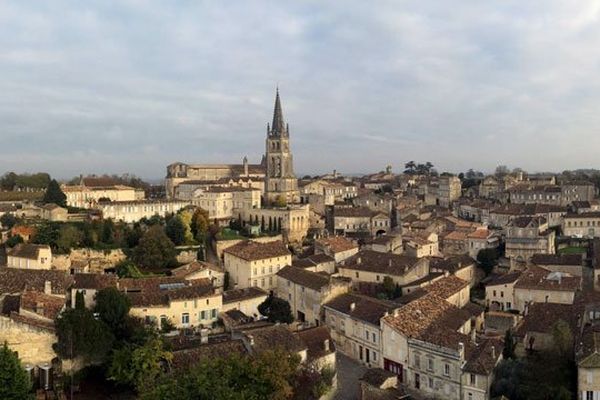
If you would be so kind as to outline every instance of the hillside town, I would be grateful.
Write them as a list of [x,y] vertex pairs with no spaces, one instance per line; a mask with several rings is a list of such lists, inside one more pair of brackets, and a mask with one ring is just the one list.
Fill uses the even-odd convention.
[[167,166],[164,186],[152,186],[133,176],[81,175],[69,181],[53,180],[48,174],[26,175],[7,173],[0,179],[0,343],[4,343],[3,357],[14,354],[28,383],[26,389],[40,399],[84,399],[92,393],[120,394],[128,398],[210,398],[243,382],[256,397],[242,397],[238,391],[226,398],[519,400],[524,399],[600,399],[600,172],[588,170],[538,174],[502,166],[487,174],[472,170],[459,173],[438,172],[432,161],[391,161],[382,171],[356,177],[335,171],[316,176],[297,176],[293,156],[295,133],[285,119],[282,97],[277,89],[273,113],[264,134],[255,137],[266,144],[264,155],[250,155],[233,164],[173,163]]

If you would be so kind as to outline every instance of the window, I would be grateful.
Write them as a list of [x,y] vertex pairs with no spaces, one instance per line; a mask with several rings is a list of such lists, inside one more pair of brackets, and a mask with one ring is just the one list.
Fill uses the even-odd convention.
[[206,318],[206,311],[201,311],[200,316],[200,320],[205,320]]
[[494,298],[497,294],[495,289],[493,292],[493,293]]
[[181,318],[182,324],[189,324],[189,313],[183,313],[182,316],[182,320]]
[[470,376],[470,384],[472,385],[476,385],[476,375],[471,373]]
[[216,318],[217,314],[217,309],[212,309],[211,314],[211,318],[214,319]]
[[467,396],[468,396],[468,400],[472,400],[473,399],[473,395],[470,391]]
[[376,333],[373,332],[372,335],[372,340],[375,344],[377,342],[377,338]]
[[449,364],[445,364],[444,367],[444,374],[445,376],[449,376],[450,374],[450,366]]
[[378,275],[376,275],[376,281],[379,281],[380,280],[380,276]]
[[420,356],[417,354],[415,354],[414,359],[414,365],[415,367],[420,368]]
[[431,377],[429,377],[428,380],[429,387],[432,389],[434,388],[434,379]]
[[434,360],[430,358],[429,360],[428,358],[428,370],[430,371],[434,371]]
[[355,274],[356,278],[359,278],[359,272],[356,272]]

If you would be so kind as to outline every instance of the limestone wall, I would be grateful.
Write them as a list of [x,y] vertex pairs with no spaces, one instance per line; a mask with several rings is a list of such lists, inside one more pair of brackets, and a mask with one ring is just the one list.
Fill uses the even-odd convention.
[[14,351],[18,352],[18,356],[23,363],[28,363],[37,365],[41,363],[50,362],[56,355],[52,348],[52,344],[56,342],[56,338],[53,332],[40,329],[14,321],[7,317],[0,316],[0,343],[7,342],[8,346]]

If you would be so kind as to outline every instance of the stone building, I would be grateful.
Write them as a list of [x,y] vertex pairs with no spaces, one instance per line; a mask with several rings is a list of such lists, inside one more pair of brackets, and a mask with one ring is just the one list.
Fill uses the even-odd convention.
[[21,243],[7,251],[7,265],[9,268],[30,269],[50,269],[52,265],[52,254],[50,246],[46,245],[39,245],[27,243]]
[[510,260],[511,266],[511,270],[517,268],[521,269],[528,264],[531,258],[535,254],[555,254],[555,249],[554,245],[555,237],[555,232],[549,229],[548,224],[546,219],[542,217],[518,217],[510,221],[506,229],[506,246],[505,255]]
[[167,200],[134,200],[132,201],[122,201],[100,202],[95,205],[95,208],[101,211],[103,218],[130,223],[136,222],[143,218],[150,218],[156,215],[164,217],[170,214],[175,214],[182,209],[190,205],[189,201]]
[[109,201],[132,201],[144,199],[145,195],[143,190],[134,188],[129,186],[122,185],[110,178],[82,177],[78,185],[62,185],[61,189],[65,194],[67,198],[67,205],[72,207],[87,208],[91,208],[97,203],[102,200]]
[[234,288],[247,288],[253,286],[269,291],[277,288],[277,273],[284,267],[292,264],[291,253],[282,241],[278,241],[263,243],[248,240],[236,244],[224,250],[224,266],[230,277],[230,286]]

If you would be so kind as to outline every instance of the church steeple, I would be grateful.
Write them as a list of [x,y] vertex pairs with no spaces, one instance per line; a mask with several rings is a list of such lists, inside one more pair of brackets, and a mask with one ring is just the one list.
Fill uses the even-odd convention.
[[279,91],[277,87],[276,94],[275,103],[272,123],[270,133],[271,136],[287,136],[287,130],[284,122],[281,104]]

